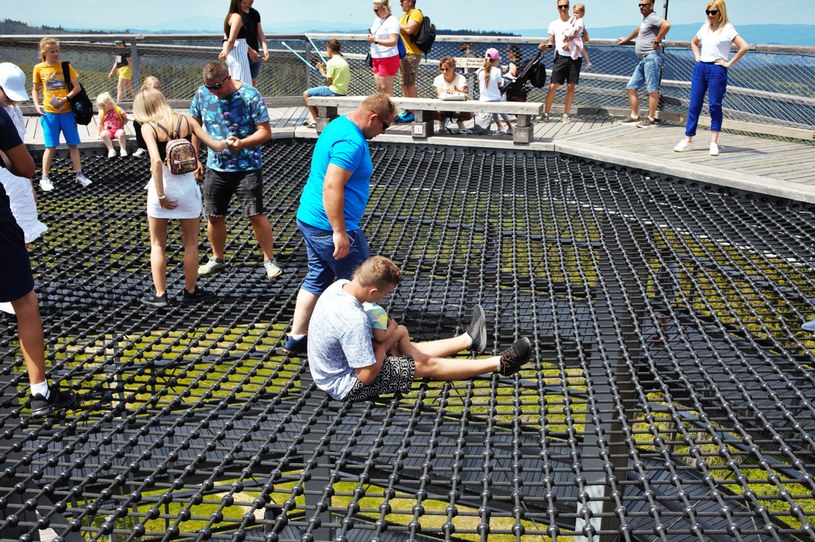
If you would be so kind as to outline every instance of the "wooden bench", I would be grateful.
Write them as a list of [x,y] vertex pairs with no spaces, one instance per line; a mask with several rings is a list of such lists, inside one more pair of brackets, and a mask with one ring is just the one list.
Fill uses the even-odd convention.
[[[411,133],[414,139],[426,139],[434,134],[434,112],[504,113],[516,115],[517,120],[513,135],[513,143],[518,144],[528,144],[532,141],[533,128],[531,124],[532,116],[542,114],[544,104],[533,102],[484,102],[472,100],[456,101],[448,101],[426,98],[405,98],[395,97],[391,99],[398,109],[412,111],[415,115]],[[307,103],[318,108],[317,129],[319,133],[334,118],[338,116],[338,107],[357,108],[367,96],[334,96],[332,97],[310,97]]]

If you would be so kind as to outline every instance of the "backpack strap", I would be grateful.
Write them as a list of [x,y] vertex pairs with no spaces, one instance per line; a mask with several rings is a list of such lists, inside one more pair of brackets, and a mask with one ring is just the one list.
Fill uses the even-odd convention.
[[[154,121],[150,124],[157,126],[167,135],[170,140],[175,139],[177,137],[173,137],[169,131],[160,123],[156,121]],[[155,129],[154,127],[154,131],[155,133]]]
[[67,87],[69,94],[73,87],[70,76],[70,62],[64,60],[61,64],[62,66],[64,81]]
[[179,117],[177,125],[175,131],[175,138],[179,138],[181,132],[182,120],[184,120],[187,127],[189,134],[189,124],[184,115],[179,115]]

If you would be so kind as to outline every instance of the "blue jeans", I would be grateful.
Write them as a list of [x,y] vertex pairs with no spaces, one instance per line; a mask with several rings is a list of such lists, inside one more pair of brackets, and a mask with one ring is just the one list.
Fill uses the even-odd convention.
[[660,70],[663,63],[663,54],[658,52],[653,52],[640,59],[628,83],[626,88],[639,90],[645,84],[648,93],[653,93],[658,91],[660,86]]
[[690,100],[685,135],[690,138],[696,135],[699,117],[703,106],[704,96],[708,94],[709,111],[711,119],[710,131],[720,133],[723,119],[722,103],[726,90],[728,79],[728,69],[710,62],[697,62],[693,74],[690,95]]
[[347,232],[351,246],[348,255],[340,260],[336,260],[333,255],[334,251],[333,232],[313,227],[297,219],[297,225],[304,237],[307,249],[308,269],[307,274],[301,288],[318,296],[334,282],[339,279],[351,279],[354,271],[360,264],[370,257],[367,241],[361,229]]

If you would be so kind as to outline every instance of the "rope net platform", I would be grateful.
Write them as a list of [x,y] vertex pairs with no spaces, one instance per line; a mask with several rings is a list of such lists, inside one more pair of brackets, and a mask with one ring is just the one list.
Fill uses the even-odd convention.
[[[168,293],[176,302],[166,309],[147,308],[138,299],[151,288],[144,187],[150,174],[145,160],[83,156],[84,170],[95,183],[84,190],[73,184],[68,160],[55,160],[56,191],[40,195],[39,212],[50,230],[31,250],[45,330],[49,377],[80,395],[78,408],[44,419],[29,418],[28,385],[13,316],[1,318],[0,538],[33,540],[42,533],[63,540],[498,540],[761,541],[814,540],[815,488],[815,378],[812,371],[813,336],[800,327],[815,314],[813,211],[806,206],[554,155],[394,144],[373,144],[372,196],[362,225],[373,252],[392,258],[407,275],[384,307],[420,341],[459,333],[475,302],[487,310],[490,353],[502,350],[523,334],[533,339],[535,361],[517,375],[448,383],[417,381],[409,394],[353,404],[333,401],[312,384],[305,359],[285,356],[281,350],[306,265],[305,248],[293,218],[308,173],[313,141],[279,140],[264,147],[264,194],[283,276],[269,282],[249,223],[236,212],[228,217],[227,269],[198,283],[219,295],[215,300],[190,307],[178,304],[183,286],[180,228],[170,223]],[[202,224],[201,255],[209,248]]]

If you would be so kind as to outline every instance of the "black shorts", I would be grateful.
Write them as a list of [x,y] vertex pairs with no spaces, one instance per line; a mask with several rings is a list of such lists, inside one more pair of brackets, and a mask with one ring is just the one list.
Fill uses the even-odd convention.
[[575,60],[568,56],[556,54],[551,74],[551,84],[563,85],[564,83],[577,85],[582,65],[582,57]]
[[237,196],[245,217],[254,216],[264,213],[262,198],[263,192],[261,170],[234,172],[221,172],[209,169],[206,173],[203,185],[204,208],[207,216],[227,216],[229,208],[229,204],[233,195]]
[[0,252],[3,256],[3,263],[0,267],[0,302],[14,301],[23,297],[35,287],[28,253],[25,246],[23,230],[13,221],[0,223]]
[[406,393],[410,391],[415,375],[415,363],[411,355],[403,356],[388,356],[384,361],[381,371],[373,381],[367,385],[358,380],[352,389],[344,399],[353,402],[368,400],[383,394]]

